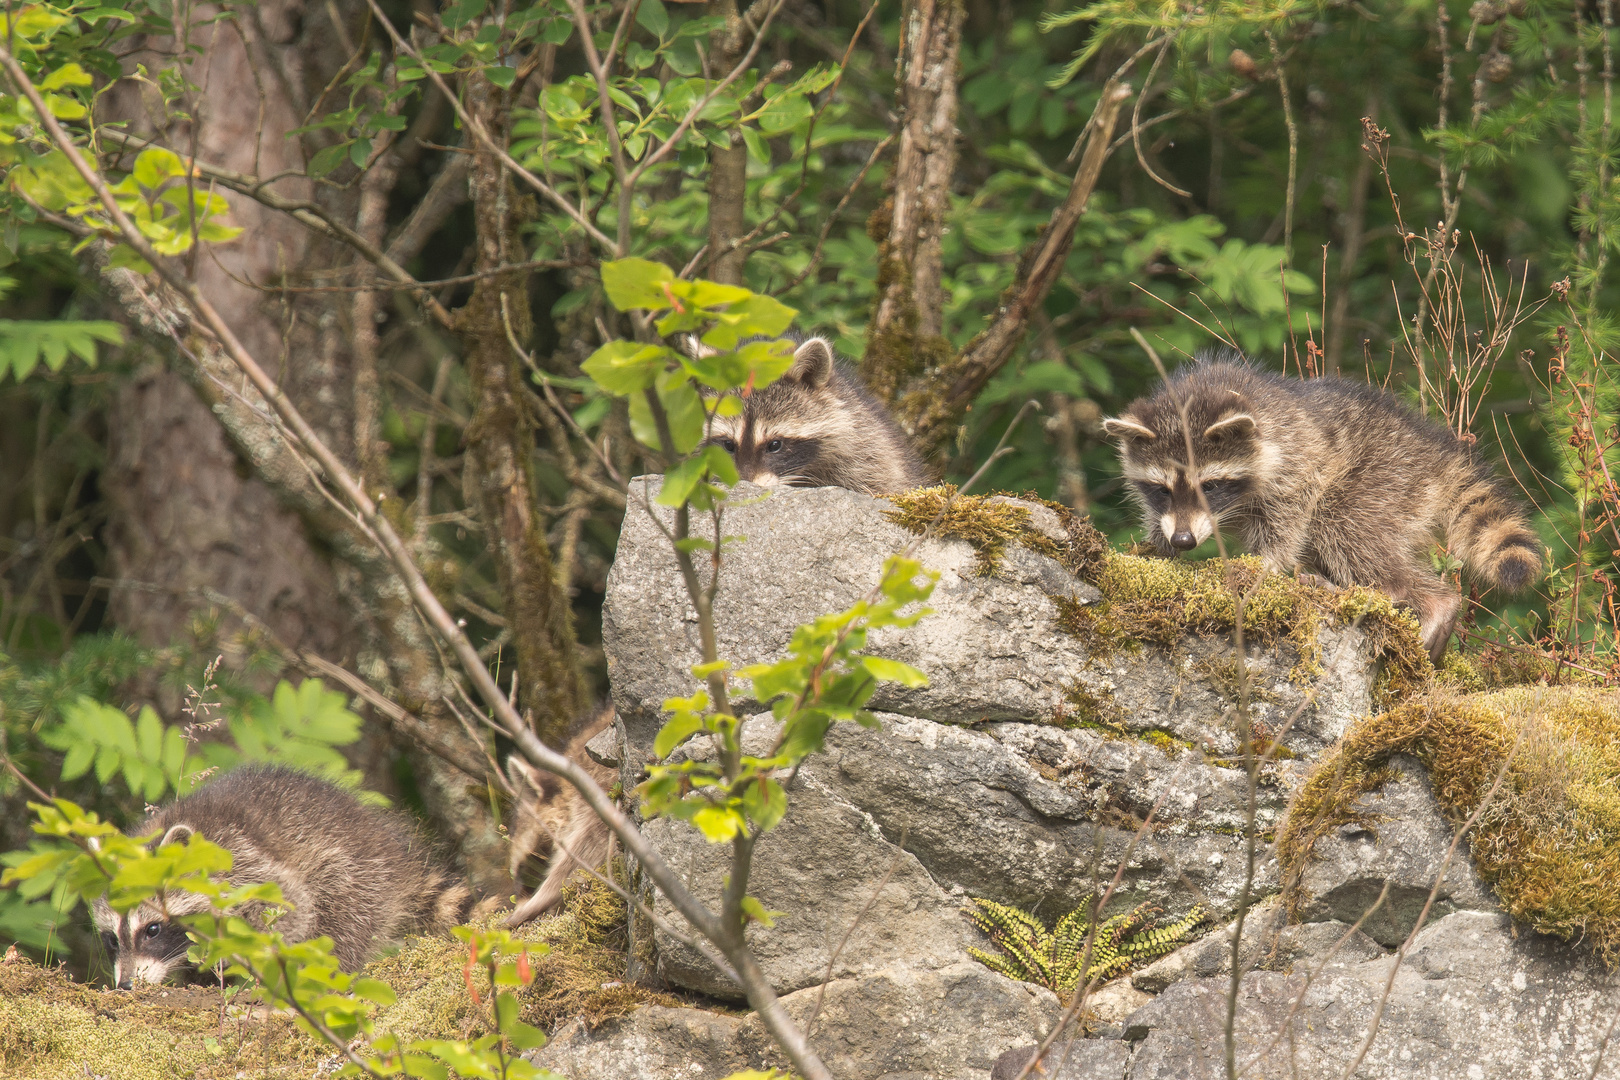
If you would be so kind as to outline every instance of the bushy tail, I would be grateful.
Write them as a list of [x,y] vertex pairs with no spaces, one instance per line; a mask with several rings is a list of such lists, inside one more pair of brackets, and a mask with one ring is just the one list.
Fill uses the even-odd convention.
[[429,900],[423,922],[423,929],[431,931],[445,931],[466,921],[474,900],[474,894],[465,882],[446,870],[436,867],[431,871],[425,897]]
[[1453,504],[1446,529],[1448,544],[1475,575],[1492,585],[1511,593],[1523,591],[1542,577],[1545,548],[1528,522],[1524,505],[1481,467],[1467,482]]

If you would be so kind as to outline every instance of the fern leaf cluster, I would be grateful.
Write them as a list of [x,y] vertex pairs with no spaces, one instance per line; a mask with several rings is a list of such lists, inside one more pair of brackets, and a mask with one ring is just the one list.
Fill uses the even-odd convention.
[[[1095,924],[1092,896],[1059,920],[1051,929],[1030,913],[985,899],[972,899],[964,914],[1001,950],[999,955],[972,947],[968,953],[986,966],[1009,977],[1046,986],[1063,999],[1071,998],[1081,985],[1095,979],[1106,981],[1167,953],[1184,943],[1206,916],[1202,905],[1197,905],[1182,918],[1162,925],[1156,920],[1161,910],[1146,904]],[[1081,968],[1090,937],[1090,963]]]

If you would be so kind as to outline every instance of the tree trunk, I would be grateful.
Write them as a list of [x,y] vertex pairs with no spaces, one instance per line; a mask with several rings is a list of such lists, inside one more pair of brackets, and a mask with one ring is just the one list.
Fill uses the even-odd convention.
[[[520,699],[538,736],[553,748],[564,748],[588,698],[579,669],[569,598],[559,584],[532,475],[535,448],[534,423],[524,370],[513,345],[526,343],[532,331],[527,293],[521,273],[480,277],[470,302],[456,314],[476,406],[465,434],[469,470],[476,488],[477,514],[496,567],[503,599],[503,611],[515,646]],[[499,159],[481,148],[473,159],[470,180],[477,230],[475,267],[481,272],[524,261],[516,227],[533,212],[531,199],[519,200]],[[504,139],[504,94],[479,75],[470,82],[469,105],[498,141]]]
[[[748,151],[739,129],[724,135],[710,145],[710,172],[707,184],[709,199],[708,274],[710,280],[735,285],[743,285],[743,267],[746,253],[736,244],[746,233],[746,175]],[[717,0],[709,6],[709,13],[726,19],[725,25],[710,35],[710,77],[721,78],[735,66],[746,45],[745,28],[735,0]]]
[[956,161],[957,72],[965,10],[962,0],[906,0],[901,19],[903,37],[897,76],[904,119],[890,196],[869,222],[869,230],[879,243],[877,293],[863,365],[863,376],[874,392],[891,404],[914,376],[948,361],[953,351],[944,335],[941,241]]
[[[112,464],[112,562],[120,575],[149,581],[179,596],[201,581],[229,595],[285,642],[348,666],[419,719],[420,727],[395,725],[418,736],[404,741],[425,806],[441,834],[454,843],[476,887],[496,895],[510,891],[504,841],[495,827],[481,775],[469,775],[424,748],[430,743],[451,747],[460,762],[478,762],[484,754],[443,706],[446,675],[403,587],[372,541],[318,487],[309,466],[231,364],[165,292],[124,271],[108,271],[108,292],[196,393],[184,396],[175,377],[154,371],[120,394],[111,416]],[[231,220],[245,230],[233,243],[210,248],[192,264],[200,288],[333,450],[351,462],[371,456],[366,433],[376,434],[378,382],[375,369],[355,362],[353,315],[371,318],[372,308],[346,294],[275,292],[276,283],[298,284],[355,257],[346,247],[241,194],[231,196]],[[185,70],[199,90],[180,105],[193,120],[176,119],[155,94],[137,94],[126,80],[104,97],[102,119],[125,119],[134,135],[155,136],[206,163],[256,177],[303,170],[310,136],[288,137],[355,50],[339,5],[310,10],[296,0],[267,0],[192,35],[199,49]],[[383,212],[374,180],[368,208],[360,185],[318,185],[291,175],[273,185],[282,197],[312,200],[337,219],[377,231]],[[183,601],[162,609],[133,593],[114,613],[151,642],[177,637],[191,610]],[[369,487],[384,482],[375,466],[364,473]]]

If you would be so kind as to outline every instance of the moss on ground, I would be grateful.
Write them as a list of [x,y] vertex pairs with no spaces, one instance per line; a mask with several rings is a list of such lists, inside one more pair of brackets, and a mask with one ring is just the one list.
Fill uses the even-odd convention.
[[[536,979],[522,994],[522,1019],[551,1033],[565,1018],[582,1017],[589,1026],[624,1015],[641,1004],[682,1004],[677,999],[625,980],[627,956],[627,923],[624,903],[604,886],[588,878],[569,884],[558,912],[540,918],[515,931],[518,939],[549,946],[549,954],[532,959]],[[367,974],[390,983],[399,995],[398,1003],[379,1011],[377,1031],[391,1031],[404,1039],[474,1037],[486,1033],[483,1011],[468,997],[462,969],[467,947],[451,937],[412,938],[400,951],[368,966]],[[499,925],[505,914],[491,915],[484,925]]]
[[[199,987],[148,988],[134,992],[106,990],[71,981],[64,973],[15,958],[0,964],[0,1080],[50,1080],[99,1076],[130,1080],[306,1078],[337,1067],[335,1051],[297,1029],[291,1015],[255,1006],[245,989],[227,1007],[218,989]],[[549,945],[548,955],[532,958],[536,979],[522,994],[522,1019],[550,1032],[566,1019],[581,1017],[592,1026],[648,1003],[681,1004],[677,999],[624,980],[627,954],[625,904],[604,887],[590,880],[568,887],[560,913],[533,921],[517,933],[522,940]],[[395,952],[367,966],[366,975],[389,982],[399,996],[396,1004],[379,1010],[376,1029],[410,1040],[425,1038],[465,1039],[486,1033],[485,1012],[469,998],[464,978],[465,945],[446,935],[410,938]],[[505,916],[498,912],[482,922],[495,927]]]
[[72,981],[65,973],[16,957],[0,965],[0,1077],[46,1080],[100,1076],[131,1080],[165,1080],[193,1077],[210,1080],[249,1076],[257,1078],[308,1077],[335,1057],[330,1048],[299,1031],[290,1016],[249,1007],[245,993],[225,1008],[220,990],[197,987],[147,988],[136,992],[105,990]]
[[1513,919],[1540,932],[1586,943],[1610,969],[1620,966],[1620,692],[1583,687],[1530,686],[1472,695],[1438,692],[1357,724],[1318,765],[1300,792],[1276,845],[1291,911],[1306,901],[1298,882],[1316,840],[1341,825],[1365,817],[1360,797],[1385,785],[1394,775],[1387,762],[1393,754],[1409,754],[1424,764],[1442,809],[1455,824],[1468,820],[1502,774],[1503,782],[1474,825],[1469,841],[1477,866]]
[[[979,574],[989,576],[998,568],[1008,546],[1014,544],[1054,559],[1075,575],[1089,581],[1101,570],[1108,551],[1107,540],[1087,520],[1061,504],[1044,500],[1033,492],[1020,496],[1002,492],[986,496],[958,495],[955,485],[943,484],[888,497],[897,509],[884,512],[891,521],[920,536],[931,529],[938,536],[965,540],[977,550]],[[1055,514],[1067,537],[1062,542],[1036,528],[1029,508],[1008,501],[1013,498],[1044,506]]]

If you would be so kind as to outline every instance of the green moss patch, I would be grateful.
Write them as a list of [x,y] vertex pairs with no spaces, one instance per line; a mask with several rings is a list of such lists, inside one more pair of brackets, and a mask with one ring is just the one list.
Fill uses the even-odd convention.
[[1229,634],[1236,626],[1240,604],[1245,635],[1267,641],[1287,640],[1296,647],[1301,658],[1294,677],[1303,682],[1320,673],[1319,627],[1326,621],[1358,623],[1367,636],[1372,655],[1383,663],[1383,690],[1386,697],[1397,698],[1428,685],[1434,671],[1421,645],[1417,621],[1380,591],[1359,586],[1341,590],[1265,572],[1258,558],[1250,556],[1194,562],[1109,552],[1095,581],[1103,597],[1101,603],[1085,604],[1073,598],[1057,597],[1060,627],[1079,638],[1099,656],[1144,643],[1170,647],[1187,635]]
[[228,1008],[218,989],[169,987],[127,991],[105,990],[72,981],[61,971],[39,967],[22,957],[0,964],[0,1077],[48,1080],[102,1076],[130,1080],[166,1080],[193,1077],[224,1080],[241,1076],[280,1078],[310,1077],[335,1052],[297,1029],[291,1017],[252,1007],[247,994],[239,994]]
[[[641,1004],[681,1004],[676,999],[624,979],[627,965],[627,922],[624,902],[592,878],[568,886],[558,912],[535,920],[516,932],[519,939],[549,946],[549,954],[532,960],[536,980],[523,992],[521,1019],[550,1033],[563,1020],[579,1015],[591,1026],[625,1014]],[[400,997],[397,1003],[378,1012],[377,1031],[391,1032],[405,1039],[476,1037],[486,1033],[486,1013],[468,995],[462,971],[467,947],[451,937],[412,938],[400,951],[368,966],[367,975],[387,981]],[[498,925],[505,913],[489,916],[485,925]]]
[[1365,818],[1361,797],[1391,780],[1390,757],[1401,752],[1424,763],[1441,807],[1454,823],[1464,822],[1478,808],[1507,763],[1504,782],[1474,826],[1469,842],[1477,866],[1513,919],[1540,932],[1587,943],[1610,969],[1620,965],[1620,693],[1584,687],[1521,687],[1482,695],[1434,694],[1357,724],[1318,765],[1296,799],[1276,844],[1290,909],[1295,912],[1306,899],[1297,883],[1316,840],[1342,824]]
[[[1015,544],[1054,559],[1077,576],[1090,581],[1102,568],[1108,552],[1107,540],[1085,519],[1061,504],[1047,501],[1031,492],[1019,497],[1004,492],[986,496],[958,495],[955,485],[943,484],[888,497],[897,509],[884,512],[887,518],[919,536],[931,529],[936,536],[965,540],[977,550],[979,574],[989,576],[998,568],[1008,546]],[[1061,542],[1034,526],[1030,509],[1005,500],[1017,498],[1044,506],[1056,514],[1067,538]]]

